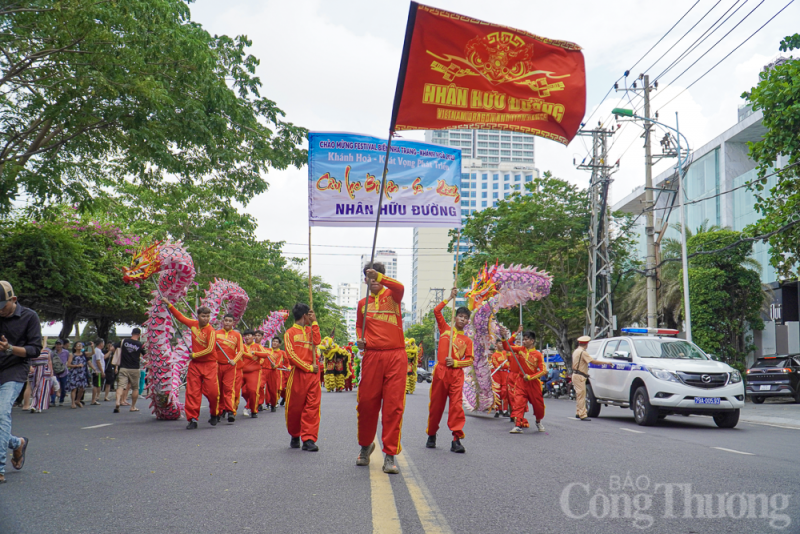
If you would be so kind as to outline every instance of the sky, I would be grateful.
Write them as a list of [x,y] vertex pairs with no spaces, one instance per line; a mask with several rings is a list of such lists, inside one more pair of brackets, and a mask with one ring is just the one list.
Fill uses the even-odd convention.
[[[612,107],[641,107],[639,92],[614,92],[603,102],[604,96],[627,69],[629,87],[641,72],[655,78],[719,20],[720,27],[660,78],[658,90],[652,93],[652,108],[666,124],[675,125],[675,112],[679,112],[681,128],[692,148],[701,146],[736,123],[741,94],[757,83],[759,70],[777,56],[780,39],[796,32],[800,13],[800,2],[792,4],[687,91],[680,93],[787,5],[789,0],[700,0],[663,2],[623,0],[546,2],[534,0],[428,0],[426,4],[552,38],[574,42],[583,47],[587,73],[587,126],[608,120]],[[253,41],[249,52],[261,60],[257,73],[263,83],[262,94],[278,103],[288,121],[315,131],[353,132],[385,137],[388,129],[409,5],[407,0],[198,0],[191,5],[192,19],[213,34],[246,35]],[[269,172],[269,191],[256,197],[244,209],[259,220],[258,238],[286,242],[285,255],[306,258],[308,253],[307,202],[307,168]],[[335,287],[342,282],[359,282],[361,254],[370,253],[372,228],[313,228],[313,272]],[[610,161],[621,160],[611,188],[611,202],[621,199],[644,181],[644,153],[639,124],[625,124],[612,139]],[[546,139],[536,139],[536,167],[586,188],[590,174],[573,166],[587,155],[588,140],[576,137],[568,147]],[[411,287],[412,229],[380,229],[377,247],[397,250],[399,279]],[[654,176],[675,163],[666,159],[655,168]],[[423,139],[423,132],[403,132],[404,138]],[[656,148],[662,131],[652,136]]]

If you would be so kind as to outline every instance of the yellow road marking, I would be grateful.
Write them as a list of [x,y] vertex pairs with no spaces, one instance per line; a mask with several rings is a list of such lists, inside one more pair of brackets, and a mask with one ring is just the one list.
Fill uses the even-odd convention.
[[452,530],[438,507],[414,464],[407,454],[402,454],[395,457],[400,467],[403,477],[424,531],[427,534],[452,534]]
[[401,534],[402,530],[391,484],[389,479],[390,475],[383,473],[382,468],[383,464],[380,445],[376,436],[375,445],[375,451],[372,455],[369,467],[371,495],[373,534]]

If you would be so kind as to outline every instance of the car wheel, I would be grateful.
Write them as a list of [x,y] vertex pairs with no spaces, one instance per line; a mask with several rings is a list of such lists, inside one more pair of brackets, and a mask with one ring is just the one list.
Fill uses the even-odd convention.
[[432,381],[432,377],[430,376],[426,378],[427,383],[431,383]]
[[418,376],[417,379],[417,383],[421,383],[425,380],[422,376]]
[[754,404],[763,404],[765,400],[765,397],[761,396],[751,396],[751,399]]
[[586,403],[587,417],[594,418],[599,416],[601,409],[601,405],[597,401],[590,383],[586,383]]
[[723,412],[714,414],[713,418],[718,427],[723,428],[734,428],[738,423],[740,412],[739,408],[735,410],[730,412]]
[[642,386],[635,391],[633,404],[635,421],[639,426],[651,426],[657,423],[658,417],[658,411],[650,405],[648,393],[646,387]]

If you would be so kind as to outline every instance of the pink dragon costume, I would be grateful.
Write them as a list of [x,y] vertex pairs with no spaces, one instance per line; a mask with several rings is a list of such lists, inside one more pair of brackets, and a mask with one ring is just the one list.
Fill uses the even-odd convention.
[[[144,324],[148,357],[145,367],[147,382],[147,397],[151,400],[150,407],[158,420],[176,420],[180,418],[183,407],[178,394],[190,357],[188,348],[191,344],[190,332],[183,328],[183,339],[173,347],[171,341],[175,333],[175,324],[161,300],[161,294],[173,305],[180,306],[196,274],[192,258],[180,242],[158,242],[137,252],[134,256],[130,267],[123,269],[123,282],[128,283],[138,283],[158,274],[156,284],[158,289],[153,291],[147,314],[148,318]],[[237,322],[243,315],[249,300],[245,291],[237,284],[224,280],[215,279],[205,294],[201,304],[210,308],[212,318],[216,318],[224,302],[227,306],[227,313],[233,314]],[[212,324],[218,329],[217,319],[213,319]]]
[[542,299],[548,296],[551,288],[552,278],[548,273],[529,266],[513,265],[509,267],[496,264],[490,268],[486,266],[482,269],[477,279],[473,279],[472,287],[467,293],[469,309],[473,311],[468,334],[473,338],[474,366],[469,370],[465,370],[466,374],[463,389],[463,402],[466,410],[487,412],[493,408],[498,399],[497,393],[493,388],[490,359],[494,349],[494,340],[498,334],[495,315],[500,309],[523,305],[529,301]]

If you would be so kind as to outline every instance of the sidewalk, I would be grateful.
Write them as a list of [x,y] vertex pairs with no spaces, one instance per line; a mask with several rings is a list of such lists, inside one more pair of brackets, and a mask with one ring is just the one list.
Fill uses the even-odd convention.
[[771,399],[767,398],[763,404],[758,405],[751,402],[746,402],[745,407],[741,410],[740,417],[740,421],[745,422],[791,427],[800,429],[800,404],[794,403],[791,399],[775,398]]

